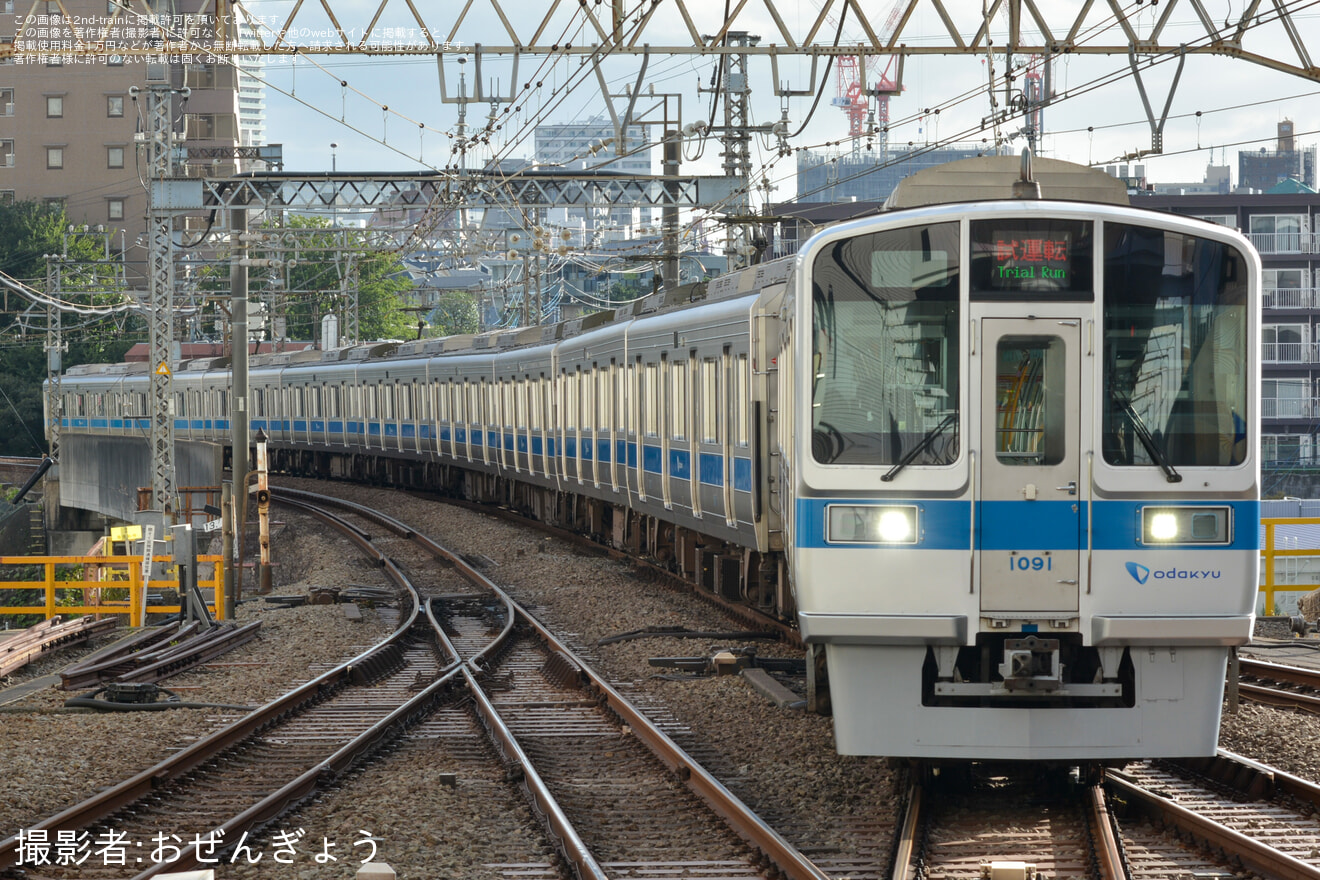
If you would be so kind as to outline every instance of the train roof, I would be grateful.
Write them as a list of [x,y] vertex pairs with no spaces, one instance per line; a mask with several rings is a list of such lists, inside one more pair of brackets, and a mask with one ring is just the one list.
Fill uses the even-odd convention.
[[1060,160],[1039,157],[999,156],[982,156],[948,163],[919,171],[902,180],[884,204],[890,210],[960,202],[998,200],[1014,197],[1014,185],[1022,179],[1025,161],[1031,178],[1039,184],[1039,198],[1060,201],[1073,201],[1130,206],[1126,184],[1101,170]]

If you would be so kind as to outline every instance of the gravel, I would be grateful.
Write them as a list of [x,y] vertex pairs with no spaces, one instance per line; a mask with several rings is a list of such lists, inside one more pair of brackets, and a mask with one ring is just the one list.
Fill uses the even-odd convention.
[[[718,631],[737,628],[717,611],[663,585],[626,563],[591,555],[502,520],[428,500],[373,489],[312,481],[282,480],[285,485],[338,495],[388,511],[451,549],[491,559],[488,574],[587,655],[587,659],[647,710],[673,718],[679,741],[731,789],[827,869],[859,855],[856,828],[876,829],[869,848],[883,847],[894,819],[894,774],[888,761],[835,755],[830,719],[770,705],[737,677],[658,679],[651,657],[706,656],[733,644],[659,637],[595,647],[601,638],[654,625]],[[441,738],[413,735],[380,760],[344,779],[331,794],[303,806],[272,830],[304,831],[294,865],[219,866],[219,877],[351,878],[367,846],[354,847],[368,830],[377,837],[377,860],[389,862],[404,877],[500,877],[492,862],[520,861],[534,878],[551,860],[541,841],[527,831],[526,807],[503,780],[474,772],[448,787],[439,776],[455,763]],[[7,799],[0,803],[0,836],[5,836],[184,746],[231,717],[204,709],[125,715],[56,714],[66,694],[46,690],[19,704],[27,712],[0,714],[0,763],[6,770]],[[239,620],[263,619],[261,638],[220,659],[262,665],[216,667],[166,681],[191,701],[259,703],[353,655],[388,629],[371,611],[361,623],[348,622],[336,606],[275,607],[253,602],[242,605]],[[299,514],[280,512],[285,525],[274,533],[276,594],[297,593],[314,586],[384,585],[379,571],[345,542]],[[1235,715],[1225,714],[1221,742],[1231,749],[1311,779],[1320,779],[1320,753],[1310,717],[1247,704]],[[796,656],[786,645],[758,644],[757,652],[767,656]],[[321,865],[312,859],[327,842],[339,861]]]

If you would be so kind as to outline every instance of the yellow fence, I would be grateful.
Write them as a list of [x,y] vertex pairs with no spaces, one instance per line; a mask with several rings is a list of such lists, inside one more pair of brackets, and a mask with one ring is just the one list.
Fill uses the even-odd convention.
[[[32,606],[12,606],[0,604],[0,614],[42,614],[48,619],[58,614],[128,614],[130,626],[143,626],[144,597],[153,589],[179,589],[179,580],[149,580],[144,584],[142,577],[142,556],[64,556],[58,557],[0,556],[0,566],[39,566],[43,573],[41,578],[28,581],[0,581],[0,601],[7,590],[42,590],[45,604]],[[197,578],[199,590],[213,590],[214,602],[208,605],[216,619],[224,619],[223,557],[215,555],[198,555],[198,569],[211,564],[213,572],[211,579]],[[56,568],[82,566],[84,578],[77,580],[56,580]],[[178,613],[181,608],[177,605],[145,605],[146,613]],[[107,590],[127,588],[128,599],[116,600],[102,599]],[[172,563],[172,556],[153,556],[156,563]]]
[[1258,589],[1265,594],[1265,615],[1274,614],[1274,595],[1276,591],[1291,592],[1310,592],[1320,588],[1320,584],[1292,584],[1280,585],[1276,583],[1277,571],[1276,561],[1285,558],[1308,557],[1320,557],[1320,547],[1312,548],[1282,549],[1277,548],[1275,530],[1277,526],[1303,525],[1320,526],[1320,518],[1308,517],[1279,517],[1260,519],[1265,531],[1265,539],[1262,551],[1262,566],[1265,576],[1265,583]]

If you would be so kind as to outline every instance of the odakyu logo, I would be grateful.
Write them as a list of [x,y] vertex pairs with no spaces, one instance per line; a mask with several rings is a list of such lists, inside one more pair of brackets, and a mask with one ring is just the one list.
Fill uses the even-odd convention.
[[1137,583],[1144,585],[1150,579],[1165,580],[1218,579],[1222,576],[1220,570],[1199,570],[1178,568],[1158,569],[1153,570],[1141,564],[1129,561],[1125,563],[1126,570]]

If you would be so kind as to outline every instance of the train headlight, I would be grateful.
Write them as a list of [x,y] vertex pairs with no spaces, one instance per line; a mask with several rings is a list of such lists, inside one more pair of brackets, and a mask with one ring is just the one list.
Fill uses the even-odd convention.
[[915,544],[918,538],[918,508],[914,505],[827,505],[827,540],[831,543],[860,543]]
[[1163,512],[1152,515],[1150,519],[1150,537],[1155,540],[1160,541],[1175,540],[1178,534],[1178,523],[1177,518],[1173,513]]
[[1147,544],[1226,544],[1232,541],[1231,509],[1226,507],[1146,507],[1142,508],[1142,543]]

